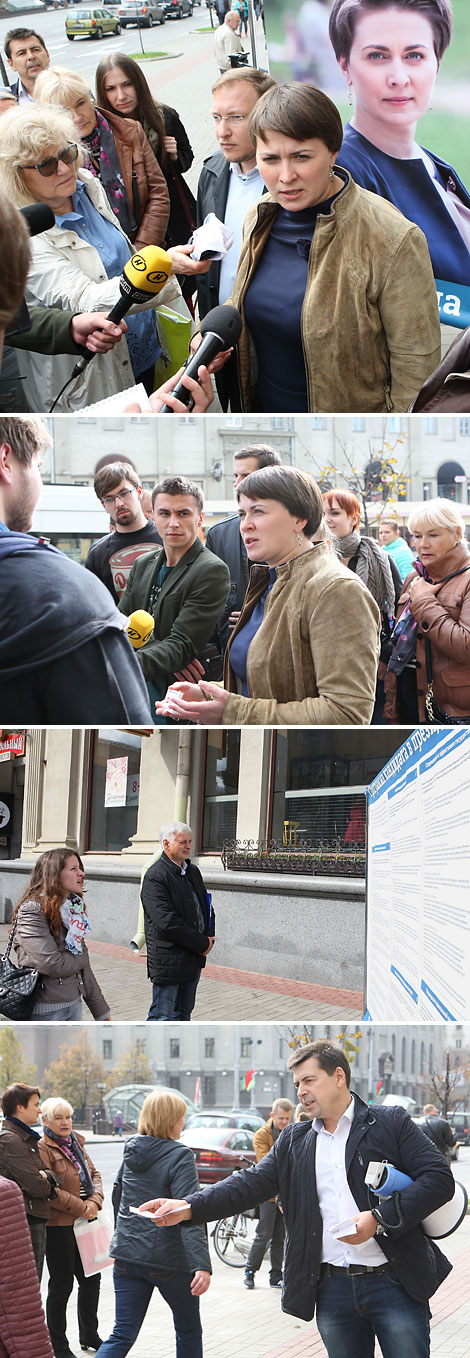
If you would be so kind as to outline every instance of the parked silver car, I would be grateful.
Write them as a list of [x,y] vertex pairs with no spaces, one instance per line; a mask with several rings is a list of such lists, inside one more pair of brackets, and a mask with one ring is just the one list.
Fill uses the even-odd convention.
[[153,0],[121,0],[118,9],[120,23],[122,28],[133,25],[150,28],[155,24],[163,24],[165,20],[164,5],[159,3],[153,3]]

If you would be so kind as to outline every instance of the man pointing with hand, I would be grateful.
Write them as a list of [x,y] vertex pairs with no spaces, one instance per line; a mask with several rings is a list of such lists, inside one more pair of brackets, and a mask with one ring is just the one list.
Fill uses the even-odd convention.
[[[188,1220],[200,1223],[244,1211],[279,1194],[285,1215],[286,1239],[282,1309],[307,1321],[314,1315],[329,1358],[370,1358],[376,1335],[384,1358],[429,1358],[429,1298],[451,1270],[450,1263],[420,1226],[423,1219],[454,1196],[454,1179],[441,1155],[401,1107],[368,1107],[350,1088],[350,1066],[342,1049],[324,1040],[295,1049],[289,1059],[297,1095],[312,1120],[287,1126],[260,1163],[181,1201],[159,1200],[142,1204],[141,1211],[151,1211],[157,1225],[171,1225]],[[379,1202],[364,1183],[369,1162],[387,1160],[414,1180],[396,1199]]]

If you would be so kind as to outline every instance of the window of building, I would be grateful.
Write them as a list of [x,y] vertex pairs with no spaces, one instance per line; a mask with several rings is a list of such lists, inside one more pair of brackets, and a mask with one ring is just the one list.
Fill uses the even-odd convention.
[[429,501],[432,497],[432,488],[430,482],[423,482],[423,501]]
[[401,1073],[405,1073],[406,1069],[406,1056],[407,1050],[406,1037],[403,1036],[401,1046]]
[[281,416],[271,416],[270,419],[270,427],[273,429],[284,429],[285,425],[285,417]]
[[211,1037],[205,1039],[205,1058],[211,1059],[215,1057],[215,1038]]
[[357,416],[351,418],[351,432],[365,432],[365,420],[363,416]]
[[315,430],[326,430],[326,418],[314,416],[311,421],[311,428]]
[[211,1107],[215,1105],[216,1101],[216,1078],[212,1075],[204,1075],[202,1079],[203,1101],[205,1107]]
[[411,1042],[410,1072],[413,1076],[416,1072],[416,1043],[414,1037]]
[[146,1051],[146,1040],[143,1038],[138,1038],[135,1042],[135,1047],[136,1053],[140,1055],[144,1055]]
[[224,840],[235,839],[238,801],[238,784],[240,749],[240,734],[238,730],[228,732],[221,729],[215,729],[207,733],[202,844],[202,852],[220,852]]
[[101,851],[120,852],[136,832],[138,811],[140,774],[141,737],[126,731],[116,731],[106,728],[93,733],[88,790],[88,832],[86,849],[91,852]]
[[104,1039],[103,1042],[103,1059],[106,1061],[111,1061],[113,1056],[113,1044],[111,1039]]
[[461,502],[464,496],[464,488],[466,488],[467,476],[461,464],[453,461],[449,461],[441,465],[437,474],[437,493],[440,498],[444,498],[458,502]]
[[252,1039],[248,1037],[241,1037],[240,1042],[240,1055],[242,1059],[246,1059],[250,1058],[252,1045]]
[[437,434],[438,430],[437,418],[433,417],[426,417],[424,422],[424,426],[425,434],[433,435]]
[[470,418],[464,418],[459,420],[459,435],[461,436],[468,437],[470,434]]
[[423,1076],[426,1072],[426,1063],[425,1044],[423,1040],[420,1049],[420,1075]]
[[170,1058],[174,1059],[180,1057],[180,1043],[179,1039],[170,1038],[169,1047],[169,1052]]
[[302,729],[276,733],[274,769],[271,798],[272,807],[269,834],[272,839],[292,847],[308,842],[336,843],[365,845],[365,800],[366,788],[411,732],[399,730],[371,728],[366,748],[360,729],[333,729],[313,732]]
[[242,415],[238,414],[234,414],[225,416],[225,426],[228,428],[243,428],[243,422]]
[[400,416],[389,416],[387,419],[387,429],[388,433],[400,434],[402,431],[402,421]]
[[180,1092],[180,1078],[178,1074],[169,1074],[168,1079],[168,1084],[171,1089],[174,1089]]

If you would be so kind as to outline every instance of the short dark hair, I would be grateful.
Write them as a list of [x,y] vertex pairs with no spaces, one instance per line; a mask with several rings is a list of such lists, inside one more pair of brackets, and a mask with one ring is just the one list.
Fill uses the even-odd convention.
[[320,1068],[331,1076],[339,1066],[344,1071],[346,1078],[346,1084],[348,1089],[350,1088],[351,1070],[349,1062],[342,1048],[324,1039],[318,1039],[317,1041],[303,1045],[295,1049],[288,1058],[287,1066],[290,1071],[311,1057],[317,1060]]
[[293,467],[282,466],[269,466],[249,474],[239,485],[236,491],[238,502],[242,494],[252,501],[267,499],[277,500],[284,505],[293,516],[307,519],[303,532],[307,538],[311,538],[320,525],[323,515],[323,499],[320,490],[311,474]]
[[97,497],[101,500],[124,480],[129,481],[132,486],[137,489],[141,483],[137,473],[130,463],[124,461],[116,460],[103,467],[95,474],[94,483],[94,489]]
[[266,134],[273,131],[300,142],[316,138],[323,142],[330,152],[338,152],[342,144],[343,130],[340,114],[332,100],[315,86],[296,81],[274,86],[256,104],[250,117],[248,129],[253,141],[266,139]]
[[37,39],[45,51],[47,51],[46,44],[44,40],[40,34],[30,28],[20,27],[9,30],[5,38],[4,47],[7,58],[11,61],[11,41],[24,41],[32,37]]
[[26,1108],[31,1097],[35,1095],[40,1096],[40,1089],[21,1082],[10,1085],[6,1088],[2,1096],[1,1104],[4,1117],[7,1118],[14,1116],[15,1111],[18,1106]]
[[234,454],[234,461],[241,460],[248,457],[256,459],[258,465],[257,469],[259,470],[267,466],[282,465],[282,458],[278,451],[267,445],[262,444],[256,445],[246,445]]
[[212,87],[213,95],[218,89],[230,84],[237,84],[243,81],[253,87],[259,98],[276,84],[275,79],[266,72],[257,68],[244,66],[240,68],[232,68],[226,71],[217,79]]
[[177,476],[163,478],[164,480],[155,484],[152,491],[152,506],[154,509],[156,497],[161,493],[173,496],[182,495],[191,496],[195,501],[199,512],[202,513],[204,505],[203,495],[200,487],[194,482],[185,477]]
[[36,454],[45,450],[51,445],[52,441],[43,422],[39,417],[22,415],[12,416],[0,416],[0,444],[8,444],[13,454],[23,466],[30,466]]
[[334,0],[329,18],[329,35],[338,61],[341,57],[349,60],[352,44],[354,40],[357,20],[365,12],[382,11],[389,8],[410,10],[428,19],[433,31],[435,55],[439,63],[450,42],[452,34],[452,13],[448,0]]

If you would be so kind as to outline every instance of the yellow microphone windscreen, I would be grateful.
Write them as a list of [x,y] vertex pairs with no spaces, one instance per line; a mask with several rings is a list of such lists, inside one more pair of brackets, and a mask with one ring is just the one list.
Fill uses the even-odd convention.
[[153,616],[144,610],[138,610],[133,613],[129,617],[126,630],[133,649],[139,649],[147,643],[153,633],[155,624]]
[[155,295],[163,288],[172,271],[172,260],[167,251],[159,247],[150,245],[144,247],[141,251],[133,255],[124,267],[123,274],[130,286],[149,295]]

